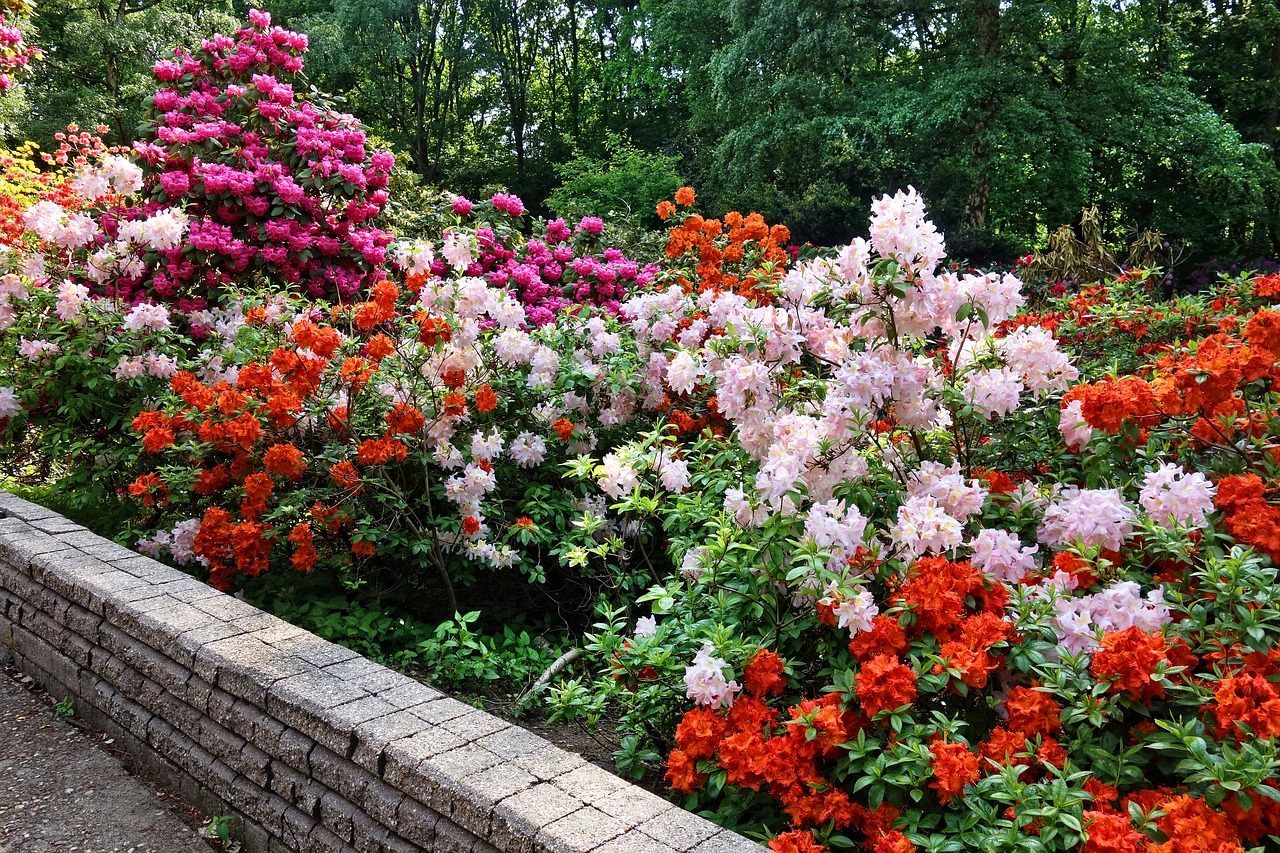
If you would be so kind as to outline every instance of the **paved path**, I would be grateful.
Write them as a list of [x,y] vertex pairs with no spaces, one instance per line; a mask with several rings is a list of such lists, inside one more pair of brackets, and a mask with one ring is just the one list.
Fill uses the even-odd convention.
[[5,651],[0,647],[0,853],[211,853],[211,849],[181,820],[168,799],[126,772],[120,763],[103,748],[104,736],[82,730],[56,717],[46,701],[13,679],[21,674],[5,666]]

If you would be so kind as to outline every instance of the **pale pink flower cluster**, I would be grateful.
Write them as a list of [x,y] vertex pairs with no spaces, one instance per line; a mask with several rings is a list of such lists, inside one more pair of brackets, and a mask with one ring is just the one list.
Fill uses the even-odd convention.
[[16,396],[16,391],[14,387],[10,386],[0,386],[0,419],[12,417],[22,412],[23,408]]
[[17,353],[32,362],[45,360],[61,352],[62,348],[55,343],[41,339],[31,340],[21,336]]
[[965,400],[971,405],[987,420],[1004,417],[1016,410],[1019,404],[1019,398],[1024,389],[1020,375],[1010,368],[984,369],[968,374],[963,391]]
[[723,672],[727,665],[725,660],[714,657],[714,648],[708,643],[695,656],[692,664],[685,669],[684,680],[687,696],[698,704],[716,709],[732,706],[735,696],[742,688],[736,681],[726,681]]
[[1093,430],[1086,422],[1082,410],[1082,401],[1075,400],[1061,410],[1058,428],[1069,450],[1078,451],[1084,448],[1092,438]]
[[411,275],[423,275],[427,274],[434,259],[434,253],[432,245],[424,240],[413,240],[411,241],[400,241],[391,246],[391,256],[394,263],[401,269]]
[[43,242],[50,243],[66,248],[77,248],[88,244],[99,234],[99,225],[89,216],[80,212],[69,213],[55,202],[47,200],[43,200],[31,206],[23,215],[23,223],[26,228],[37,235]]
[[459,271],[464,270],[475,260],[476,245],[474,235],[450,231],[444,237],[441,254],[454,269]]
[[851,595],[835,587],[819,602],[820,605],[830,606],[837,619],[837,628],[848,629],[851,637],[859,633],[872,630],[873,620],[880,612],[870,591],[863,589]]
[[547,446],[544,438],[536,434],[527,431],[521,433],[512,441],[508,451],[510,458],[519,466],[523,468],[530,468],[535,467],[541,463],[545,457]]
[[124,319],[123,326],[126,330],[137,332],[144,331],[162,331],[169,328],[170,322],[168,309],[163,305],[147,303],[139,303],[132,308]]
[[146,362],[142,356],[121,356],[111,373],[118,380],[136,379],[146,374]]
[[657,631],[657,625],[655,616],[645,616],[637,619],[633,636],[637,638],[656,636]]
[[658,474],[664,488],[673,493],[681,493],[688,489],[690,482],[690,475],[688,463],[685,459],[676,457],[670,450],[665,449],[659,452],[653,463],[653,468]]
[[596,479],[599,486],[604,493],[614,498],[621,498],[631,492],[638,482],[638,472],[627,455],[617,452],[611,452],[603,458],[601,475]]
[[1163,588],[1156,588],[1143,597],[1139,585],[1131,581],[1123,581],[1100,592],[1075,598],[1059,593],[1054,600],[1053,624],[1059,635],[1060,642],[1072,652],[1091,652],[1099,649],[1102,636],[1107,633],[1126,630],[1133,626],[1145,632],[1156,631],[1173,621],[1169,608],[1165,603]]
[[194,541],[200,527],[201,519],[193,518],[177,523],[172,529],[155,531],[151,536],[138,539],[135,544],[137,549],[157,558],[167,551],[174,561],[181,565],[188,565],[194,563],[205,563],[204,558],[198,558],[194,552]]
[[1124,500],[1120,492],[1114,489],[1082,489],[1072,487],[1067,489],[1046,509],[1038,537],[1040,542],[1049,545],[1074,545],[1120,550],[1133,531],[1136,518],[1134,511]]
[[1017,583],[1026,575],[1037,568],[1036,556],[1039,550],[1038,546],[1024,547],[1019,537],[1005,530],[994,528],[985,528],[980,530],[970,543],[972,554],[970,560],[973,566],[996,579],[1009,583]]
[[145,244],[158,251],[167,251],[175,249],[182,243],[189,225],[189,219],[183,211],[165,210],[150,217],[142,222],[141,234]]
[[962,543],[962,525],[957,519],[948,514],[933,496],[924,495],[916,497],[909,497],[899,509],[896,522],[890,529],[889,533],[894,543],[912,559],[927,553],[940,554],[954,549]]
[[908,497],[932,497],[949,515],[964,523],[973,515],[980,512],[989,493],[977,478],[966,481],[960,471],[959,462],[947,467],[936,461],[924,461],[911,475],[906,485]]
[[[15,303],[27,300],[29,296],[26,286],[18,275],[13,273],[6,273],[0,277],[0,332],[7,330],[16,322],[17,314]],[[0,250],[0,260],[4,260],[4,253]]]
[[873,202],[870,243],[879,256],[895,259],[904,268],[933,270],[945,255],[945,241],[932,222],[927,219],[923,200],[912,186],[905,191],[900,190],[892,196],[886,195]]
[[143,181],[143,172],[137,165],[126,159],[117,155],[106,155],[99,166],[82,166],[72,180],[72,185],[79,195],[91,201],[100,199],[113,191],[118,194],[125,195],[136,193],[141,189]]
[[1206,515],[1214,510],[1214,496],[1217,488],[1200,472],[1188,473],[1181,466],[1171,463],[1162,463],[1157,469],[1145,475],[1138,500],[1146,512],[1156,523],[1170,529],[1177,525],[1188,525],[1195,528],[1203,528],[1207,523]]
[[701,371],[697,359],[686,350],[680,350],[672,358],[667,370],[667,382],[671,389],[678,393],[685,394],[692,392],[699,379]]
[[84,306],[89,301],[89,289],[85,286],[65,279],[58,287],[56,310],[57,316],[64,322],[71,323],[76,321],[80,316]]
[[996,347],[1010,369],[1024,380],[1027,390],[1036,393],[1064,390],[1079,377],[1079,373],[1066,354],[1059,349],[1056,340],[1049,331],[1039,326],[1024,326],[997,340]]

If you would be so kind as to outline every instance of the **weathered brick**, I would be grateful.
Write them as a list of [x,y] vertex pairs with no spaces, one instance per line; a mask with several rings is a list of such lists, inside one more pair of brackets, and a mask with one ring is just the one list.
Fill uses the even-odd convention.
[[698,853],[763,853],[763,847],[736,833],[726,830],[721,830],[709,838],[698,842],[694,850]]
[[626,828],[624,824],[589,805],[545,826],[535,835],[533,845],[535,853],[585,853],[621,835]]
[[396,712],[370,720],[355,727],[355,748],[351,758],[356,764],[379,777],[383,772],[385,760],[384,751],[387,745],[395,740],[413,735],[428,727],[421,719],[406,711]]
[[508,723],[494,716],[478,710],[473,710],[468,713],[440,722],[440,727],[456,735],[461,739],[467,742],[473,742],[485,736],[490,735],[512,727]]
[[351,842],[353,838],[352,818],[357,809],[352,803],[333,791],[329,791],[320,800],[320,822],[341,839],[346,842]]
[[501,849],[515,853],[532,850],[533,839],[542,828],[584,807],[582,802],[550,784],[544,781],[501,801],[493,811],[488,840]]
[[651,838],[681,850],[690,850],[719,832],[720,828],[711,822],[683,810],[675,809],[662,813],[640,824],[638,830]]
[[371,778],[368,772],[322,745],[317,743],[310,756],[311,773],[317,781],[346,798],[352,800],[357,800],[361,797]]
[[439,815],[421,803],[407,797],[400,805],[397,816],[397,834],[407,841],[428,850],[433,850],[435,828],[440,819]]

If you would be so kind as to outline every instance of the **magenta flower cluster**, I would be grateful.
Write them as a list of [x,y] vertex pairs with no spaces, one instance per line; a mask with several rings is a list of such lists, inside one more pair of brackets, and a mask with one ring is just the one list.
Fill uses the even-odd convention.
[[158,61],[152,70],[162,87],[153,95],[150,137],[134,146],[147,174],[148,203],[118,213],[119,220],[137,219],[168,207],[182,209],[192,220],[186,242],[153,258],[142,278],[118,282],[117,295],[135,298],[143,293],[168,301],[183,299],[196,303],[240,275],[258,275],[275,285],[319,296],[347,298],[378,279],[392,235],[368,224],[388,202],[387,184],[394,161],[390,153],[369,151],[359,121],[318,99],[302,98],[295,92],[293,79],[302,68],[308,37],[273,26],[269,13],[252,10],[249,25],[231,37],[216,34],[194,52],[176,51],[174,58]]
[[[31,60],[41,58],[42,54],[39,49],[26,43],[19,27],[11,21],[6,21],[5,14],[0,14],[0,92],[7,90],[13,83],[13,77],[25,73],[29,68]],[[24,0],[14,3],[0,4],[0,6],[9,6],[20,12],[30,13],[31,5]]]
[[[562,218],[549,221],[542,235],[522,242],[512,233],[483,224],[475,227],[477,258],[466,271],[467,275],[484,276],[491,286],[508,288],[522,301],[530,325],[539,327],[552,323],[562,310],[578,305],[595,305],[615,315],[620,313],[622,301],[652,280],[660,268],[653,264],[642,267],[615,248],[606,248],[596,254],[598,241],[603,231],[603,221],[597,217],[586,217],[572,230]],[[513,195],[497,194],[489,202],[494,210],[515,217],[521,216],[525,209],[521,199]],[[475,204],[460,196],[453,203],[454,212],[465,218],[473,213]],[[444,272],[444,260],[436,260],[433,272],[438,275]]]

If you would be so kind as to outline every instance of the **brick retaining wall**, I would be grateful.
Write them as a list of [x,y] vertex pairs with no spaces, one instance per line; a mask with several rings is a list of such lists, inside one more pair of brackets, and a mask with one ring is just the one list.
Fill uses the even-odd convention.
[[53,512],[0,491],[0,642],[11,647],[21,666],[57,698],[72,697],[79,716],[112,736],[146,767],[208,812],[239,814],[246,851],[408,851],[536,853],[760,853],[761,847],[624,781],[532,734],[276,618],[189,576],[91,533]]

